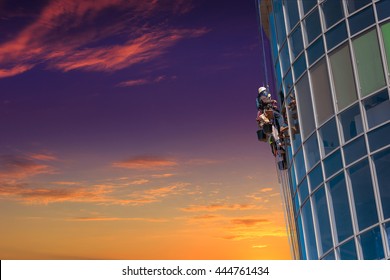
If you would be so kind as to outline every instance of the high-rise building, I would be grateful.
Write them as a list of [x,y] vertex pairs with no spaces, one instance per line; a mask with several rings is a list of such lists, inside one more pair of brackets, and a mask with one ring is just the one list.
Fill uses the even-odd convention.
[[272,64],[267,73],[274,78],[276,95],[289,123],[290,145],[286,146],[286,169],[278,171],[285,207],[292,254],[295,259],[390,259],[390,103],[389,99],[390,81],[390,0],[259,0],[258,8],[261,25],[266,34],[263,43],[269,42]]

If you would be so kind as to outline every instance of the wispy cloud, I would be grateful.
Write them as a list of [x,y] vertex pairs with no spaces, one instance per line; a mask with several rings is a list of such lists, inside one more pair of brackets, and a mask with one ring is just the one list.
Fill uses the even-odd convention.
[[27,156],[23,155],[2,155],[0,158],[0,179],[13,180],[17,180],[22,179],[40,174],[47,174],[54,173],[54,169],[50,166],[45,164],[38,163],[31,158]]
[[130,87],[143,85],[148,84],[158,83],[163,81],[166,80],[173,80],[177,78],[176,76],[166,77],[168,76],[163,75],[153,79],[148,78],[140,79],[135,79],[122,82],[117,85],[120,87]]
[[142,222],[157,223],[161,223],[169,221],[167,219],[147,218],[138,218],[118,217],[94,217],[90,216],[92,217],[76,217],[64,219],[67,221],[84,222],[96,222],[115,221],[133,221]]
[[271,222],[267,219],[251,218],[242,218],[238,219],[234,219],[230,221],[234,224],[248,226],[254,226],[260,224],[267,223]]
[[152,178],[167,178],[175,176],[175,175],[170,173],[167,173],[163,174],[156,174],[152,175]]
[[114,167],[139,170],[159,170],[174,167],[178,164],[175,160],[163,158],[162,157],[150,156],[137,156],[123,161],[115,162],[111,165]]
[[211,212],[225,210],[249,210],[260,209],[264,208],[260,205],[252,204],[210,204],[208,205],[191,205],[187,207],[183,208],[181,208],[182,211],[189,212],[200,212],[204,211],[207,212]]

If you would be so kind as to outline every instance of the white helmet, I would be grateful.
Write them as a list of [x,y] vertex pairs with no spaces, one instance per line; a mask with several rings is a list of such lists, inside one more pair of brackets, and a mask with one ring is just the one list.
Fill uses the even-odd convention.
[[260,87],[258,90],[258,92],[259,94],[266,90],[266,88],[264,87]]

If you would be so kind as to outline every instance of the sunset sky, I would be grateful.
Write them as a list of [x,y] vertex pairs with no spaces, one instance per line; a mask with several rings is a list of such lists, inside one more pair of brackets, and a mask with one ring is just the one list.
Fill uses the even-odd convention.
[[255,100],[257,89],[263,82],[262,57],[258,29],[255,1],[165,0],[39,0],[1,0],[0,9],[0,259],[289,259],[290,255],[274,161],[268,146],[257,141],[256,109]]

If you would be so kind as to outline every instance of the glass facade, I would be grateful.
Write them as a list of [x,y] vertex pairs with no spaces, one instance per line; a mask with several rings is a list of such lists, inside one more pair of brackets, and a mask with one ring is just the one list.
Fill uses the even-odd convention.
[[261,0],[259,10],[266,11],[262,24],[267,27],[273,56],[273,71],[277,92],[281,92],[279,103],[281,111],[286,112],[286,120],[289,125],[290,140],[286,145],[286,170],[278,170],[286,213],[292,256],[296,259],[350,260],[361,259],[390,259],[390,0]]

